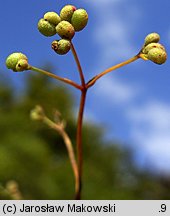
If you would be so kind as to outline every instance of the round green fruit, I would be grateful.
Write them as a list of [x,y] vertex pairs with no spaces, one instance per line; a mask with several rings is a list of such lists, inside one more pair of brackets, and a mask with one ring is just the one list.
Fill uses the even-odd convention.
[[165,50],[164,46],[162,44],[158,43],[149,43],[147,46],[146,45],[142,51],[144,54],[148,54],[149,51],[154,48],[159,48],[163,50]]
[[167,59],[167,55],[166,51],[159,48],[155,48],[151,49],[148,53],[148,59],[152,61],[157,64],[161,64],[165,63]]
[[28,69],[29,67],[28,61],[26,59],[22,59],[20,60],[19,60],[16,66],[16,71],[20,72]]
[[38,23],[38,28],[39,32],[45,36],[49,37],[55,35],[56,33],[56,29],[54,24],[52,24],[48,21],[44,19],[40,19]]
[[55,12],[48,12],[44,14],[44,20],[45,20],[52,24],[56,26],[61,20],[60,16]]
[[[28,67],[28,60],[26,56],[27,55],[22,54],[24,53],[20,53],[16,52],[18,53],[13,53],[8,56],[6,60],[6,65],[8,69],[12,69],[14,72],[26,70]],[[17,66],[20,61],[21,64],[21,60],[23,62],[24,60],[24,70],[23,68],[18,70],[18,66]],[[27,63],[27,67],[25,67],[26,65]]]
[[71,23],[73,26],[76,32],[77,31],[82,31],[80,30],[84,29],[88,22],[88,15],[86,11],[87,10],[81,9],[77,9],[73,14],[71,19]]
[[70,39],[70,40],[74,37],[75,33],[74,27],[67,21],[61,21],[56,27],[56,31],[59,36],[64,39]]
[[157,33],[152,33],[148,34],[145,38],[145,43],[144,44],[145,46],[151,43],[155,42],[155,43],[159,42],[160,38],[160,35]]
[[65,39],[61,39],[61,40],[56,41],[58,40],[56,40],[52,42],[52,48],[56,53],[60,55],[64,55],[64,54],[68,53],[71,47],[71,42],[69,40]]
[[60,16],[61,20],[65,20],[66,21],[71,22],[71,19],[73,14],[76,9],[76,7],[72,5],[67,5],[63,7],[60,12]]

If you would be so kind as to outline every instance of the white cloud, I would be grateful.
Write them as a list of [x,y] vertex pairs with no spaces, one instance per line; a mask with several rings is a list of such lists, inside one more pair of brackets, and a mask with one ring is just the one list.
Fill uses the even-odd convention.
[[128,116],[131,123],[131,137],[134,143],[136,143],[138,149],[144,151],[147,159],[154,164],[157,169],[163,172],[170,171],[170,104],[163,103],[159,102],[151,102],[143,106],[134,108],[128,111]]
[[104,0],[97,0],[92,2],[94,12],[97,16],[96,21],[98,21],[95,26],[94,31],[94,40],[98,45],[100,47],[101,53],[100,53],[102,61],[100,61],[100,65],[113,63],[113,58],[115,62],[122,57],[125,58],[131,57],[132,55],[136,54],[135,48],[130,40],[132,36],[133,28],[135,32],[136,23],[140,15],[139,10],[136,9],[133,4],[129,4],[128,7],[124,8],[125,0],[106,1]]
[[153,129],[155,129],[159,127],[159,129],[162,128],[163,130],[168,129],[170,132],[170,105],[165,103],[157,102],[150,102],[150,103],[141,108],[132,109],[130,113],[131,118],[137,122],[142,120],[142,122],[146,123],[146,122],[150,124],[148,125],[152,125],[156,128]]
[[109,101],[110,105],[113,104],[121,104],[128,103],[133,100],[138,93],[138,92],[137,88],[134,92],[134,88],[136,88],[132,85],[129,85],[125,83],[121,82],[116,78],[112,78],[105,76],[107,77],[103,77],[101,81],[98,81],[97,85],[96,83],[96,87],[94,90],[95,96],[105,98],[105,102]]
[[96,29],[95,35],[94,36],[100,46],[101,50],[102,50],[100,60],[101,58],[101,60],[100,64],[105,65],[109,64],[113,64],[117,61],[120,61],[121,58],[127,58],[132,57],[135,53],[133,45],[128,42],[128,35],[127,27],[124,23],[119,20],[117,20],[114,17],[113,21],[110,20],[105,23],[101,28]]

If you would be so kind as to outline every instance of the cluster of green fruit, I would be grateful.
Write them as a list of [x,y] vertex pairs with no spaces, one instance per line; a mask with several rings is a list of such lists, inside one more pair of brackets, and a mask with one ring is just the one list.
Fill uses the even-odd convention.
[[160,38],[159,34],[155,33],[150,33],[150,34],[146,36],[144,45],[142,49],[142,53],[144,58],[147,60],[151,60],[153,62],[157,64],[164,64],[167,59],[167,54],[165,48],[162,44],[158,43],[160,39]]
[[[61,55],[65,54],[70,50],[71,46],[71,40],[74,36],[76,32],[81,31],[87,24],[88,20],[88,16],[87,12],[83,9],[76,9],[76,7],[72,5],[66,5],[61,10],[59,15],[55,12],[49,12],[45,13],[44,18],[40,19],[38,23],[38,28],[41,33],[45,36],[52,36],[56,34],[58,34],[61,38],[60,40],[56,40],[52,42],[52,49],[57,53]],[[28,60],[26,56],[22,53],[18,52],[16,52],[9,55],[6,60],[6,65],[8,69],[12,69],[15,72],[19,72],[30,69],[30,65],[28,64]]]
[[45,36],[49,37],[58,34],[61,38],[60,40],[56,40],[52,42],[52,48],[56,53],[61,55],[65,54],[70,50],[71,46],[71,40],[74,36],[76,32],[81,31],[87,25],[88,19],[88,15],[85,9],[76,9],[76,7],[72,5],[65,5],[61,10],[59,15],[55,12],[49,12],[45,13],[43,18],[39,20],[38,24],[38,28],[40,32],[41,33]]
[[8,56],[6,60],[6,65],[8,69],[11,69],[15,72],[21,72],[25,70],[29,70],[30,66],[29,67],[27,56],[22,53],[18,52],[14,53],[13,53]]

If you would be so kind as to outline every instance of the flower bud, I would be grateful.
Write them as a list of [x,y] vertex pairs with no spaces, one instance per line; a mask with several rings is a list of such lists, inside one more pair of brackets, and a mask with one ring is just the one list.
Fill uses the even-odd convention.
[[69,39],[71,40],[74,36],[75,32],[74,27],[67,21],[61,21],[56,27],[56,31],[58,35],[62,38]]
[[43,109],[41,106],[37,105],[36,107],[35,105],[35,108],[31,110],[30,114],[30,118],[33,120],[43,120],[45,116]]
[[44,20],[45,20],[52,24],[56,26],[61,20],[60,16],[55,12],[48,12],[44,14]]
[[48,36],[47,37],[55,35],[56,33],[55,25],[51,23],[44,19],[40,19],[38,23],[38,29],[42,35],[43,34],[44,36]]
[[88,19],[88,15],[86,11],[87,10],[81,9],[77,9],[73,14],[72,19],[71,17],[71,22],[75,30],[76,31],[80,31],[87,25]]
[[56,40],[52,42],[52,49],[58,54],[63,55],[69,52],[69,51],[71,47],[71,42],[69,40],[65,39],[62,39],[58,41]]
[[164,46],[162,44],[158,43],[149,43],[148,45],[143,48],[142,53],[147,54],[148,54],[149,51],[154,48],[159,48],[163,50],[165,50]]
[[152,61],[157,64],[161,64],[165,63],[166,59],[167,59],[167,55],[166,51],[161,49],[162,48],[155,48],[151,49],[148,53],[148,59]]
[[23,199],[21,193],[19,189],[19,187],[18,183],[14,180],[11,180],[7,182],[6,185],[6,190],[8,193],[9,195],[10,193],[10,197],[15,200],[19,200]]
[[155,43],[159,42],[160,38],[160,35],[156,33],[151,33],[149,34],[145,37],[145,41],[144,46],[145,46],[151,43],[155,42]]
[[64,6],[61,10],[60,15],[61,20],[65,20],[66,21],[71,22],[71,19],[73,14],[76,9],[76,7],[72,5],[68,5]]
[[8,69],[12,69],[15,72],[19,71],[23,71],[29,69],[28,61],[27,57],[24,54],[20,53],[13,53],[9,55],[6,60],[6,65]]

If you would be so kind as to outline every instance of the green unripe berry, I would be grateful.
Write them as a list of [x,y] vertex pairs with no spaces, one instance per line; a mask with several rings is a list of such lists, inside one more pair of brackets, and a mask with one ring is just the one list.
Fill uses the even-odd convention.
[[70,39],[70,40],[74,37],[75,33],[74,27],[67,21],[61,21],[56,27],[56,31],[58,35],[62,38],[66,39]]
[[21,71],[27,70],[29,67],[28,61],[26,59],[23,59],[19,60],[16,66],[16,71],[20,72]]
[[[13,53],[9,55],[6,60],[6,65],[8,69],[12,69],[14,72],[26,70],[28,69],[28,60],[26,56],[24,54],[20,53]],[[20,68],[19,70],[18,65],[19,67],[18,63],[21,63],[22,65],[22,69]],[[27,67],[25,66],[27,65]],[[27,61],[27,64],[26,63]]]
[[64,6],[61,10],[60,15],[61,20],[65,20],[66,21],[71,22],[71,19],[73,14],[76,9],[76,7],[72,5],[68,5]]
[[81,9],[77,9],[73,14],[72,19],[71,17],[71,22],[75,30],[76,31],[80,31],[87,25],[88,19],[88,15],[86,11],[87,10]]
[[148,54],[149,51],[154,48],[159,48],[163,50],[165,50],[164,46],[159,43],[149,43],[147,46],[146,45],[142,51],[144,54]]
[[159,42],[160,38],[160,35],[157,33],[152,33],[148,34],[145,38],[145,43],[144,44],[145,46],[151,43],[155,42],[155,43]]
[[159,48],[155,48],[151,49],[148,53],[148,59],[152,61],[157,64],[161,64],[165,63],[166,59],[167,59],[167,55],[166,51]]
[[56,53],[60,55],[64,55],[64,54],[68,53],[71,47],[71,42],[69,40],[65,39],[62,39],[58,41],[56,40],[52,42],[52,48]]
[[56,26],[61,20],[60,16],[55,12],[48,12],[44,14],[44,20],[45,20],[52,24]]
[[43,34],[45,36],[50,37],[48,36],[52,36],[56,34],[56,29],[54,24],[52,24],[46,20],[44,19],[40,19],[38,23],[38,29],[42,35]]

